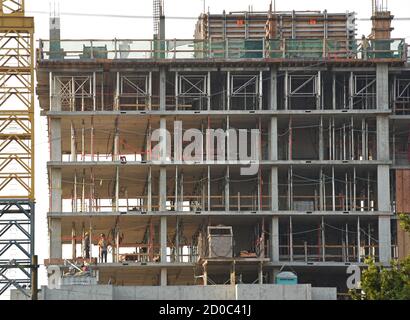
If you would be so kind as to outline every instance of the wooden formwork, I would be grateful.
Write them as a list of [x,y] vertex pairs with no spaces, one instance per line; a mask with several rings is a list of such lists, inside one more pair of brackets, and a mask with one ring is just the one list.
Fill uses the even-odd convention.
[[201,15],[197,23],[195,35],[195,39],[225,39],[229,38],[248,39],[260,39],[265,38],[268,34],[270,39],[323,39],[346,40],[354,40],[356,31],[355,24],[355,13],[328,13],[327,11],[279,12],[268,12],[247,12],[215,14],[205,14]]
[[[410,214],[410,192],[409,194],[410,186],[410,170],[396,170],[396,211],[399,213],[403,213]],[[410,236],[398,225],[397,239],[398,243],[398,250],[399,258],[404,258],[410,254]]]

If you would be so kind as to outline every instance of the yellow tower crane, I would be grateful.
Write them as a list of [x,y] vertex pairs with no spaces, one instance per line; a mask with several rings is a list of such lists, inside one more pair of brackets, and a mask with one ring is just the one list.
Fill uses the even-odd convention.
[[31,282],[37,269],[33,267],[34,253],[34,91],[34,18],[25,16],[25,5],[24,0],[0,0],[0,295],[6,292],[11,286],[34,299],[37,291],[33,289],[34,295],[28,294],[25,288],[31,285],[34,289],[38,284]]

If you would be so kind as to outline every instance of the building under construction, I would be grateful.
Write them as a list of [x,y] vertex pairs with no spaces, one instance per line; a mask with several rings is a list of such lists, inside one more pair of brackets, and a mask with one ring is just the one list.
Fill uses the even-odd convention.
[[[251,288],[276,283],[279,272],[293,271],[299,284],[337,288],[339,293],[346,293],[347,267],[351,265],[365,266],[365,259],[370,256],[383,265],[408,253],[409,241],[397,225],[397,213],[410,212],[410,204],[407,191],[410,186],[410,71],[405,40],[391,38],[393,16],[375,0],[370,35],[357,39],[355,13],[303,12],[277,12],[272,7],[266,12],[205,13],[200,16],[191,40],[165,40],[165,19],[160,1],[154,5],[154,40],[61,40],[59,17],[51,18],[50,40],[41,40],[37,58],[38,94],[43,115],[48,119],[51,160],[48,164],[50,199],[49,221],[50,249],[49,270],[60,270],[61,284],[76,283],[69,275],[86,265],[90,279],[81,279],[88,284],[113,285],[122,299],[118,288],[140,288],[128,297],[152,297],[154,288],[184,287],[185,298],[230,298],[232,285],[244,285],[248,291],[236,291],[236,298],[246,298]],[[99,260],[98,244],[103,233],[108,244],[108,261]],[[196,155],[188,160],[193,129],[201,138]],[[247,137],[245,144],[227,143],[235,132]],[[239,156],[238,148],[246,147],[246,161]],[[83,252],[89,248],[83,239],[91,239],[90,257]],[[211,134],[218,131],[226,133],[220,141]],[[249,174],[243,174],[243,168],[258,167]]]

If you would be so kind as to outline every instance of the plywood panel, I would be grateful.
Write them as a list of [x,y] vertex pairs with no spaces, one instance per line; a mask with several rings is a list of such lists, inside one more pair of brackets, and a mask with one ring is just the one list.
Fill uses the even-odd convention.
[[398,243],[398,251],[399,259],[403,259],[410,255],[410,235],[407,233],[398,225],[397,239]]
[[[396,170],[396,204],[398,213],[405,213],[410,214],[410,170]],[[402,259],[409,255],[410,255],[410,235],[403,230],[400,226],[398,221],[398,233],[397,231],[398,250],[399,258]]]

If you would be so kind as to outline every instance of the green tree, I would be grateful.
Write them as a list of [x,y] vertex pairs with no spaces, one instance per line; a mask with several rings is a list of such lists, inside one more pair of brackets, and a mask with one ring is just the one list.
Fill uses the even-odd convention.
[[[350,293],[352,298],[356,300],[410,300],[410,256],[402,261],[393,260],[390,267],[384,267],[378,266],[372,258],[366,259],[367,269],[362,272],[361,283],[361,291],[352,290]],[[400,214],[400,225],[406,232],[410,232],[410,215]]]

